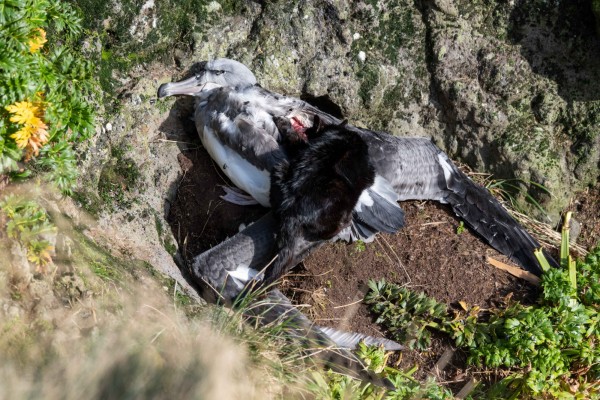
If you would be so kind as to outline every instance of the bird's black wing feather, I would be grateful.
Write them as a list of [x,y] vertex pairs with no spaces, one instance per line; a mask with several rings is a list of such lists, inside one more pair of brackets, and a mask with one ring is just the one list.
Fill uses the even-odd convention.
[[[493,247],[516,262],[523,268],[537,275],[543,271],[534,255],[534,250],[540,247],[539,243],[519,224],[491,194],[488,190],[477,184],[459,170],[443,152],[426,138],[396,137],[384,133],[365,130],[359,130],[363,138],[369,146],[369,152],[377,173],[386,178],[392,185],[402,200],[418,199],[423,200],[434,200],[449,204],[457,215],[471,228]],[[558,265],[555,260],[548,256],[549,263],[554,266]]]

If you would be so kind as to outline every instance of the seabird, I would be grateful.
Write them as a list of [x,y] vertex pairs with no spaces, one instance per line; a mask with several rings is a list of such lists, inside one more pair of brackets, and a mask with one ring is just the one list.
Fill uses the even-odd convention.
[[[275,123],[275,118],[285,118],[296,132],[301,133],[310,128],[316,115],[326,125],[339,125],[343,122],[299,99],[274,93],[259,86],[255,77],[246,66],[234,60],[222,58],[197,64],[199,71],[193,77],[177,82],[162,84],[158,90],[158,98],[175,95],[196,96],[195,122],[202,142],[211,156],[237,187],[245,191],[260,204],[269,206],[270,175],[276,165],[287,157],[281,146],[281,135]],[[354,211],[361,210],[372,225],[353,224],[351,235],[346,229],[345,236],[370,237],[378,230],[372,220],[381,222],[384,227],[390,214],[389,204],[405,200],[433,200],[450,205],[456,214],[489,244],[528,271],[540,276],[542,270],[533,252],[541,246],[503,207],[486,189],[475,183],[457,168],[445,154],[427,138],[415,137],[398,137],[389,134],[348,125],[344,129],[360,137],[367,144],[370,161],[375,168],[376,176],[374,183],[361,198]],[[248,199],[234,194],[229,200]],[[550,265],[557,266],[557,262],[547,255]],[[397,218],[401,222],[388,224],[396,228],[403,223]],[[403,214],[391,212],[397,217]]]
[[[316,115],[312,126],[305,130],[297,131],[286,117],[278,117],[274,119],[281,135],[281,147],[288,156],[275,166],[271,174],[270,203],[279,222],[277,241],[279,250],[277,259],[265,272],[264,284],[269,284],[293,267],[293,256],[303,241],[314,242],[331,239],[350,226],[353,216],[360,219],[364,201],[359,201],[361,196],[369,196],[368,188],[375,184],[375,170],[369,158],[368,147],[359,135],[345,128],[345,123],[338,125],[324,125]],[[387,218],[369,218],[375,224],[374,228],[383,231],[393,230],[391,226],[379,226],[379,222],[387,222]]]
[[[158,98],[174,95],[190,95],[196,97],[195,122],[202,143],[215,162],[237,187],[250,195],[244,195],[229,188],[223,198],[237,204],[249,204],[253,201],[267,207],[271,206],[271,175],[275,168],[290,161],[289,150],[282,146],[282,136],[275,122],[275,118],[285,118],[295,134],[304,137],[317,116],[326,126],[338,126],[343,122],[300,100],[271,93],[257,85],[254,75],[241,63],[226,58],[200,64],[200,73],[182,82],[163,84],[158,91]],[[369,183],[362,186],[358,198],[352,208],[352,220],[350,224],[345,224],[335,233],[337,239],[371,241],[377,232],[394,233],[404,225],[404,213],[398,204],[399,197],[387,179],[375,173],[373,177],[363,180]],[[249,269],[241,268],[230,273],[242,286],[250,279],[263,279],[265,283],[270,283],[292,267],[289,255],[301,240],[317,241],[331,239],[329,234],[295,237],[293,241],[284,239],[285,230],[281,236],[281,257],[268,269],[264,277]],[[363,143],[366,163],[371,165],[368,147],[361,136],[354,132],[347,131],[348,139],[355,138],[354,143]],[[311,211],[324,216],[328,199],[322,196],[320,204],[313,202]],[[327,167],[336,167],[320,160],[323,169],[311,172],[312,176],[326,175]],[[317,142],[324,143],[321,139],[315,139],[315,143],[309,142],[308,146],[313,152]],[[373,173],[372,167],[363,171],[363,177]],[[284,202],[280,201],[275,211],[279,211]],[[275,212],[280,216],[286,213]],[[296,178],[304,177],[296,174]]]
[[[403,350],[403,346],[391,340],[368,336],[358,333],[343,332],[330,328],[318,326],[303,314],[278,290],[270,288],[262,292],[257,292],[245,297],[246,293],[231,276],[231,271],[237,269],[260,269],[269,263],[276,251],[276,237],[278,230],[278,222],[272,211],[267,214],[237,234],[189,260],[188,267],[203,297],[208,301],[215,303],[224,303],[237,309],[240,304],[245,316],[256,321],[260,325],[281,326],[288,336],[295,339],[337,372],[350,375],[389,389],[394,389],[393,384],[386,378],[382,378],[367,370],[360,360],[350,350],[357,349],[360,342],[370,345],[382,346],[389,351]],[[298,263],[313,249],[323,242],[303,242],[303,246],[297,248],[293,261]]]
[[[271,186],[285,184],[285,174],[276,175],[292,163],[292,171],[301,171],[295,158],[303,155],[307,143],[290,144],[289,139],[308,134],[306,141],[310,142],[309,136],[323,134],[335,129],[361,139],[367,147],[368,163],[375,171],[373,182],[359,197],[362,209],[353,208],[353,222],[360,221],[355,214],[372,213],[364,219],[391,225],[402,225],[391,222],[400,215],[395,207],[387,208],[390,203],[406,200],[433,200],[450,205],[456,214],[488,243],[529,271],[539,275],[542,271],[532,252],[541,246],[506,211],[486,189],[476,184],[457,168],[446,155],[427,138],[401,137],[352,126],[298,99],[273,93],[258,86],[254,76],[246,66],[233,60],[220,59],[199,63],[199,73],[181,82],[162,84],[158,91],[159,98],[172,95],[188,95],[196,97],[195,121],[202,142],[213,159],[237,187],[249,193],[249,197],[230,190],[224,198],[238,203],[253,202],[268,206],[275,202],[271,197]],[[192,258],[188,265],[196,284],[200,285],[205,298],[231,303],[240,300],[247,283],[281,251],[282,245],[278,240],[282,230],[280,217],[269,213],[239,233],[207,251]],[[333,342],[342,347],[353,347],[362,335],[346,334],[315,326],[304,316],[276,289],[266,292],[267,305],[259,308],[260,318],[290,316],[285,325],[296,331],[299,338],[311,337],[328,348]],[[289,264],[295,265],[324,241],[301,240],[292,247]],[[355,367],[361,363],[350,353],[343,353],[331,362],[338,366],[350,361],[350,369],[365,378],[365,371]],[[382,228],[358,224],[352,224],[352,231],[345,230],[347,236],[369,237]],[[384,210],[391,210],[391,217],[377,207],[372,208],[378,195],[384,199]],[[390,387],[390,381],[377,381],[377,377],[366,376],[377,384]],[[394,342],[382,342],[390,349],[400,347]],[[320,121],[326,128],[320,129],[315,121]],[[553,266],[557,265],[553,258],[547,257]],[[276,205],[275,213],[282,210]],[[373,339],[375,344],[382,339]],[[358,232],[361,227],[366,231]]]

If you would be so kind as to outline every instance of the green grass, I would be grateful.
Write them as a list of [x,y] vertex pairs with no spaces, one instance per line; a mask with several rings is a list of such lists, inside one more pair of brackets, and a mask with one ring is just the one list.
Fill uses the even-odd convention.
[[122,275],[116,267],[109,264],[92,260],[90,263],[90,267],[92,271],[96,275],[101,278],[108,281],[116,281],[122,278]]

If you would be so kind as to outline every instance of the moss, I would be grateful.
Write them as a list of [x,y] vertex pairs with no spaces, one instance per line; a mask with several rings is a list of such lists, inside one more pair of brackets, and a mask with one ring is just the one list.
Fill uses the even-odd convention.
[[508,37],[509,23],[514,5],[509,2],[466,1],[462,1],[457,4],[458,13],[462,19],[470,21],[478,32],[486,36],[496,38],[500,40],[504,40]]
[[73,249],[72,263],[86,287],[91,286],[94,290],[95,283],[87,277],[85,273],[77,268],[77,266],[89,266],[90,271],[103,280],[110,280],[121,283],[126,276],[121,272],[129,269],[126,267],[128,263],[112,255],[105,249],[87,237],[78,227],[70,231],[69,235],[77,245]]
[[592,0],[592,11],[594,15],[595,19],[596,32],[600,37],[600,0]]
[[570,104],[562,113],[559,118],[559,121],[562,126],[563,130],[570,139],[572,143],[571,150],[575,160],[575,176],[584,184],[592,184],[598,179],[599,174],[596,162],[598,156],[597,139],[600,134],[600,101],[593,101],[589,102],[578,102]]
[[82,188],[83,189],[75,190],[71,196],[86,212],[97,218],[99,214],[102,209],[103,204],[100,198],[93,193],[86,191]]
[[375,1],[368,1],[372,8],[357,7],[354,11],[352,17],[357,23],[361,37],[352,42],[352,52],[355,57],[361,50],[366,52],[368,56],[374,56],[387,63],[395,64],[401,61],[399,57],[399,49],[421,49],[424,42],[424,31],[422,26],[417,26],[414,21],[420,21],[421,17],[417,9],[412,2],[404,1],[391,1],[382,3]]
[[229,15],[243,15],[246,11],[246,7],[243,1],[235,0],[221,0],[220,2],[221,8],[224,14]]
[[114,146],[111,150],[112,159],[103,167],[98,184],[98,194],[100,198],[109,209],[114,210],[116,206],[120,207],[127,208],[135,201],[129,194],[135,189],[141,174],[133,159],[126,156],[127,151],[131,151],[131,147],[119,145],[121,146]]
[[523,99],[514,103],[509,109],[509,117],[510,123],[505,130],[500,142],[511,151],[523,157],[527,156],[530,159],[537,159],[543,165],[539,165],[545,170],[549,170],[559,166],[559,158],[554,150],[555,144],[551,142],[552,138],[545,126],[538,123],[531,106],[531,102],[527,99]]
[[242,14],[246,6],[241,2],[225,1],[221,3],[221,9],[214,12],[207,12],[208,0],[184,0],[175,2],[168,0],[156,0],[154,8],[144,12],[146,21],[140,23],[149,27],[139,38],[132,35],[133,22],[140,21],[140,13],[143,2],[132,0],[120,0],[118,8],[112,7],[112,3],[98,0],[74,0],[84,19],[84,26],[100,38],[101,52],[95,55],[101,85],[106,94],[105,107],[112,111],[117,98],[118,80],[137,64],[158,60],[172,60],[172,55],[177,49],[188,51],[193,47],[194,35],[201,34],[205,28],[221,18],[225,14]]
[[[155,278],[159,278],[159,282],[163,284],[163,279],[170,279],[159,273],[148,263],[142,260],[134,259],[125,259],[112,255],[109,250],[99,245],[84,234],[81,229],[76,227],[69,232],[69,235],[76,245],[73,249],[73,254],[71,259],[72,265],[79,277],[83,280],[83,284],[94,293],[112,293],[112,291],[106,292],[104,286],[107,281],[117,285],[117,287],[126,289],[131,286],[131,280],[140,280],[140,276],[148,273]],[[114,305],[115,309],[112,311],[117,311],[122,306],[117,300]],[[89,270],[94,275],[89,275]],[[94,278],[100,278],[100,280]]]
[[[370,54],[381,55],[385,62],[398,63],[399,49],[413,47],[417,38],[421,35],[414,23],[414,18],[421,18],[416,14],[417,10],[411,2],[403,1],[393,1],[387,2],[383,5],[375,1],[368,1],[372,9],[359,8],[355,9],[352,18],[360,22],[359,26],[362,27],[361,37],[353,42],[352,46],[354,57],[362,50]],[[377,27],[374,29],[368,28]]]
[[104,280],[111,281],[116,281],[121,279],[122,275],[119,271],[114,265],[97,261],[91,260],[89,265],[93,273]]
[[164,231],[164,228],[160,218],[155,211],[154,215],[156,231],[159,238],[164,248],[171,256],[175,255],[177,251],[177,245],[173,242],[172,238],[168,233]]
[[[388,129],[401,126],[400,120],[412,119],[410,113],[405,113],[415,102],[420,103],[423,93],[427,93],[430,80],[426,62],[426,29],[422,16],[414,3],[402,0],[379,2],[374,0],[363,3],[356,2],[351,5],[349,24],[353,38],[350,54],[355,61],[354,72],[358,83],[357,94],[364,108],[356,110],[355,117],[363,123],[374,129]],[[363,51],[367,58],[361,62],[357,55]]]
[[172,256],[174,256],[177,252],[177,246],[172,240],[170,236],[167,236],[163,242],[164,247],[167,252]]
[[374,88],[378,85],[379,81],[379,72],[378,67],[370,63],[366,63],[360,67],[356,74],[357,78],[360,80],[360,84],[358,92],[360,98],[365,106],[369,104],[371,99],[371,94]]

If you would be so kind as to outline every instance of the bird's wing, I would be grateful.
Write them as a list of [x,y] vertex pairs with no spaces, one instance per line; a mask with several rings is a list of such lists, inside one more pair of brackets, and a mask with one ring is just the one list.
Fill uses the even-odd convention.
[[[542,270],[533,253],[540,245],[506,210],[487,190],[474,182],[457,168],[443,151],[426,138],[398,137],[379,132],[375,132],[361,129],[361,136],[369,146],[369,154],[377,172],[389,181],[401,200],[433,200],[449,204],[457,215],[490,245],[513,260],[530,272],[540,275]],[[556,267],[557,263],[549,256],[550,263]]]
[[264,110],[273,116],[283,116],[289,118],[295,117],[304,123],[305,127],[311,127],[315,116],[319,116],[322,122],[326,124],[340,124],[342,121],[300,99],[294,97],[277,94],[272,92],[257,85],[247,88],[243,91],[243,96],[245,96],[245,100]]
[[358,239],[365,241],[370,241],[372,235],[377,232],[394,233],[404,226],[404,213],[398,204],[399,197],[389,182],[380,175],[376,175],[374,183],[370,187],[363,191],[353,211],[352,231],[358,235]]
[[278,144],[279,134],[270,114],[247,99],[248,95],[229,88],[222,87],[210,91],[201,97],[198,103],[195,116],[197,128],[202,133],[206,126],[211,129],[219,141],[238,154],[257,168],[268,171],[284,155]]
[[[207,251],[192,258],[188,264],[192,282],[201,289],[200,293],[206,299],[213,302],[221,301],[227,304],[237,305],[236,297],[244,290],[237,285],[236,280],[241,276],[238,272],[242,272],[249,276],[269,263],[276,253],[275,235],[277,228],[277,223],[273,215],[269,213],[239,233]],[[322,351],[317,352],[325,362],[338,371],[358,377],[386,387],[392,387],[390,383],[371,373],[365,371],[359,360],[349,351],[338,346],[339,341],[343,347],[355,345],[358,337],[374,344],[382,344],[391,349],[401,349],[400,345],[387,339],[370,337],[359,334],[341,332],[334,330],[322,330],[316,326],[304,315],[278,290],[269,290],[262,297],[256,294],[244,299],[237,299],[248,306],[244,308],[246,317],[256,319],[261,325],[274,324],[280,325],[289,333],[290,337],[295,338],[309,348],[321,347]],[[315,245],[297,250],[296,263],[301,261]],[[238,278],[232,278],[232,274]]]

